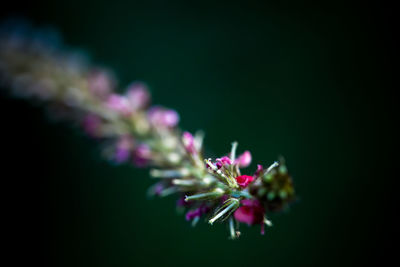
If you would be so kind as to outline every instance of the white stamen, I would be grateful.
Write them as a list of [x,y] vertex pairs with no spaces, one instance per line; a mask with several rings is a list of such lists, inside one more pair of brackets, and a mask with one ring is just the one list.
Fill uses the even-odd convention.
[[181,168],[183,169],[169,170],[164,170],[152,169],[150,170],[150,174],[152,177],[159,178],[170,178],[183,177],[189,175],[189,170],[185,168]]
[[191,186],[195,185],[195,181],[191,180],[177,179],[173,179],[172,182],[172,184],[176,185],[185,186]]
[[272,227],[273,226],[272,222],[265,217],[264,218],[264,222],[267,226]]
[[194,144],[196,151],[200,151],[202,147],[204,136],[204,132],[202,131],[198,131],[195,133],[194,140]]
[[221,188],[216,188],[216,189],[210,192],[197,194],[189,196],[185,196],[185,200],[187,203],[187,201],[203,199],[211,198],[216,197],[222,196],[224,194],[224,190],[220,189]]
[[234,227],[234,222],[232,216],[229,220],[229,224],[231,239],[235,239],[236,237],[236,235]]
[[264,175],[268,174],[272,169],[280,165],[279,164],[276,160],[274,163],[270,165],[264,173]]
[[230,211],[233,207],[238,205],[238,200],[234,199],[232,199],[232,203],[230,204],[224,209],[211,219],[209,221],[210,224],[212,224],[217,220],[223,216],[225,214]]
[[236,141],[232,143],[231,153],[230,156],[231,163],[233,166],[236,156],[236,151],[238,144]]

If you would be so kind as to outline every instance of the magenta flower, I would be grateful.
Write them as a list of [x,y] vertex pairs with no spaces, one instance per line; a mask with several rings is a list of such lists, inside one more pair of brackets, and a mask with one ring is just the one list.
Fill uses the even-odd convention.
[[258,200],[256,200],[245,199],[241,201],[242,206],[237,209],[234,213],[234,216],[237,221],[248,224],[249,225],[259,224],[264,225],[264,221],[265,209]]
[[127,97],[119,95],[120,94],[115,94],[112,94],[107,98],[106,105],[108,108],[122,114],[123,115],[127,116],[131,114],[132,112],[132,108],[129,101]]
[[254,177],[252,176],[246,175],[242,175],[240,176],[239,176],[235,178],[237,183],[239,183],[237,184],[243,188],[247,187],[254,179]]
[[219,169],[223,166],[227,165],[231,165],[231,161],[229,157],[225,156],[224,156],[220,158],[217,158],[216,161],[216,165],[218,168]]
[[178,124],[179,120],[179,115],[175,110],[169,109],[164,108],[159,106],[153,106],[148,112],[148,118],[150,122],[154,127],[158,128],[170,128],[174,127]]
[[239,165],[239,167],[244,168],[249,166],[252,160],[252,157],[250,151],[246,151],[238,157],[235,161],[236,162],[234,163]]
[[126,94],[129,101],[133,110],[138,110],[147,107],[150,102],[150,95],[146,85],[144,83],[138,82],[133,82],[128,88],[127,94]]

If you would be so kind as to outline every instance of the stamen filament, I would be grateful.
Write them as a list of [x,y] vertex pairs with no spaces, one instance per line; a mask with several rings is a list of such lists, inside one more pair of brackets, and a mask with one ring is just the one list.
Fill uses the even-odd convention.
[[220,189],[221,188],[216,188],[216,189],[210,192],[197,194],[189,196],[185,196],[185,201],[187,202],[193,200],[201,200],[213,198],[219,197],[223,195],[224,194],[224,190]]
[[232,203],[230,204],[224,209],[211,219],[209,221],[210,224],[212,224],[217,220],[219,219],[228,212],[232,212],[232,210],[234,207],[239,205],[239,201],[236,199],[231,199],[231,201]]

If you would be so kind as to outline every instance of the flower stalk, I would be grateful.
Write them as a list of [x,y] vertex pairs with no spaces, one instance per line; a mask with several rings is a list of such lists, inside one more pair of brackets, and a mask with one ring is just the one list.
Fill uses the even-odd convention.
[[41,103],[52,116],[79,125],[88,136],[102,144],[104,156],[115,164],[132,164],[138,167],[151,167],[150,176],[159,181],[148,190],[148,195],[163,197],[175,194],[179,196],[178,207],[186,211],[186,218],[194,226],[203,218],[207,218],[210,225],[227,220],[231,240],[239,237],[238,225],[242,224],[268,226],[273,225],[266,217],[267,213],[279,211],[288,206],[295,198],[293,183],[283,159],[274,163],[265,170],[259,163],[254,174],[244,169],[251,165],[252,157],[249,150],[238,155],[238,142],[233,142],[229,154],[218,158],[206,158],[203,153],[204,133],[198,132],[194,135],[178,127],[180,116],[175,110],[151,103],[151,94],[146,84],[135,81],[127,86],[124,93],[117,93],[117,81],[111,71],[94,65],[87,60],[86,56],[67,49],[58,44],[51,43],[51,38],[39,38],[34,30],[8,24],[0,28],[0,83],[11,96]]

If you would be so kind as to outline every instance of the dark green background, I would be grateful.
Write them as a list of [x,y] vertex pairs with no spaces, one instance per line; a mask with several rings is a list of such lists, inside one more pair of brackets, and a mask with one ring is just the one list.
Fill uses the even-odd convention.
[[14,0],[13,8],[0,11],[3,16],[22,15],[38,26],[52,25],[60,30],[67,44],[88,51],[95,62],[111,67],[120,79],[121,87],[136,79],[148,82],[156,102],[174,108],[181,114],[181,127],[191,131],[201,129],[206,132],[205,144],[211,157],[228,152],[231,141],[238,140],[240,150],[250,149],[255,161],[249,171],[253,171],[256,163],[268,164],[284,154],[300,199],[289,212],[271,216],[275,225],[260,237],[258,227],[249,228],[243,226],[241,240],[231,242],[224,225],[210,226],[204,223],[193,229],[175,210],[175,198],[146,200],[146,188],[154,182],[149,179],[147,171],[127,166],[113,166],[100,159],[97,145],[66,124],[48,122],[41,110],[20,100],[1,99],[3,157],[5,201],[5,220],[10,226],[4,230],[11,236],[8,247],[17,254],[12,260],[52,266],[272,266],[328,266],[353,265],[386,259],[389,244],[380,239],[390,234],[381,230],[387,227],[385,219],[393,196],[387,193],[394,175],[390,175],[393,127],[398,122],[392,118],[395,100],[390,93],[392,74],[390,66],[393,46],[390,26],[393,12],[391,7],[332,1],[317,4],[283,1],[279,3],[235,2],[216,3],[147,1],[124,4],[114,1],[38,1],[28,4]]

